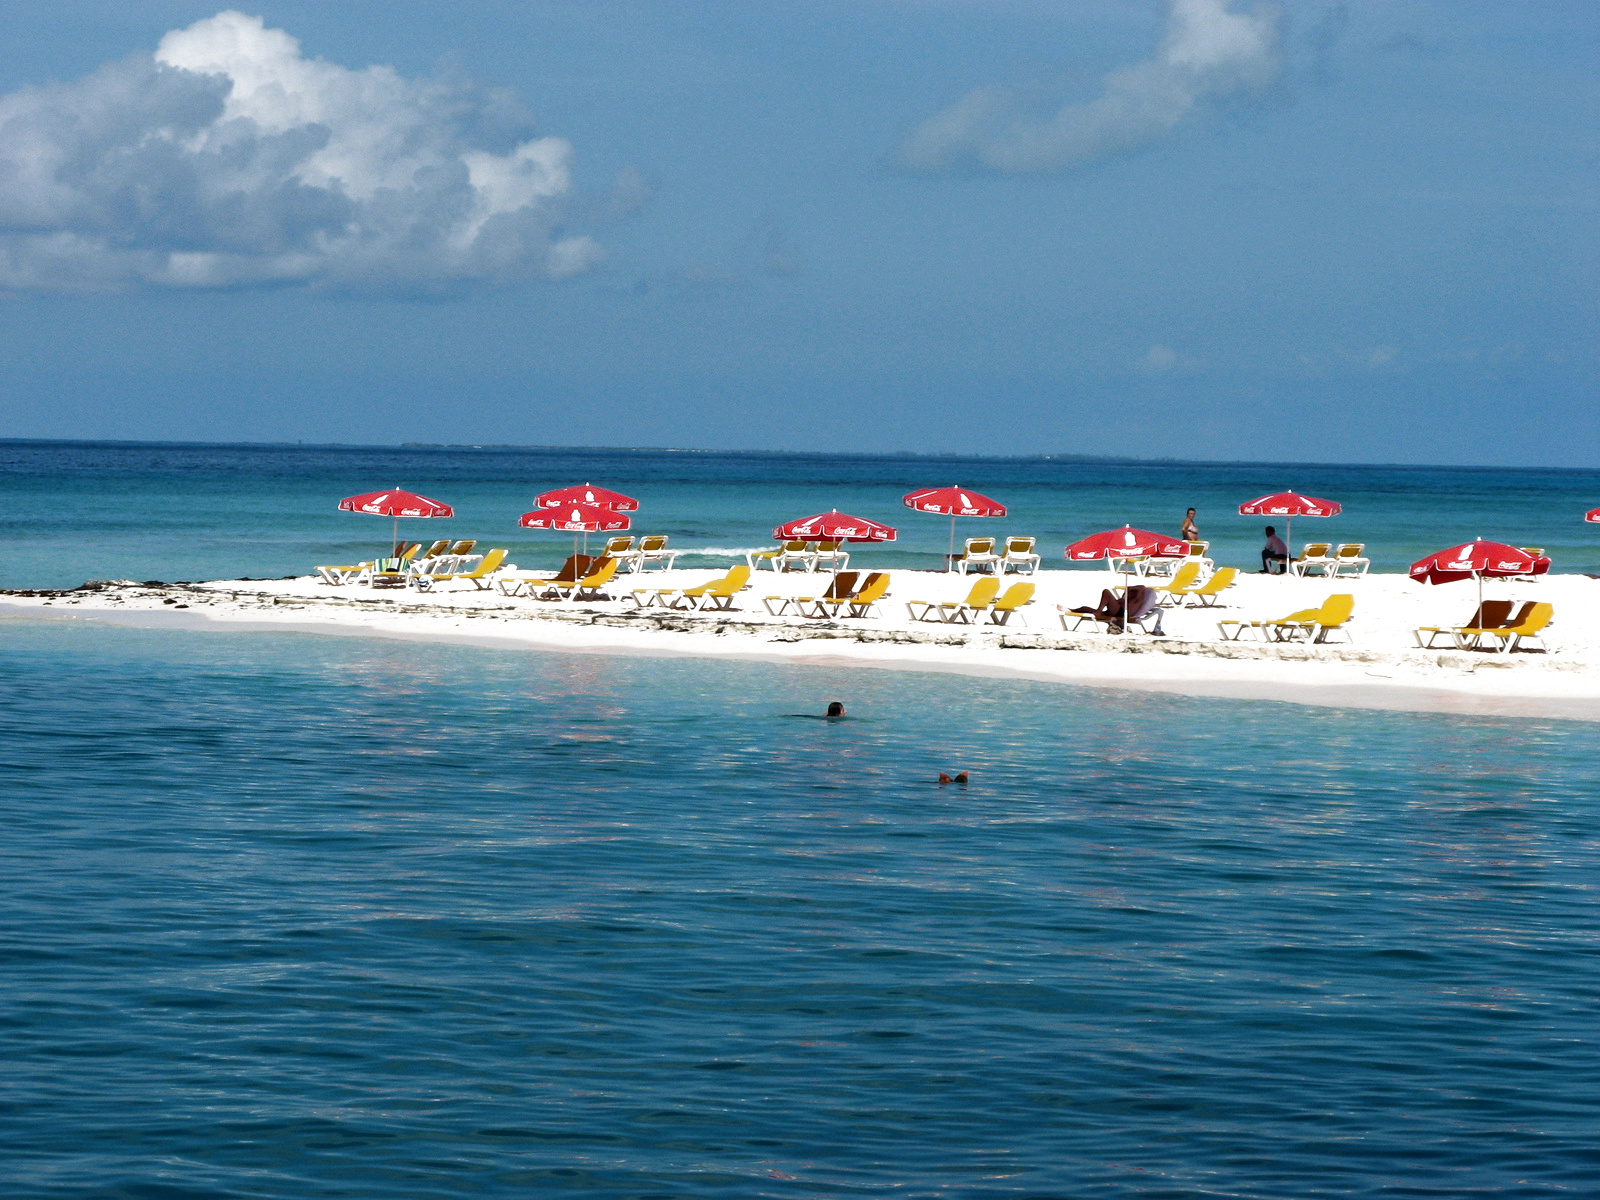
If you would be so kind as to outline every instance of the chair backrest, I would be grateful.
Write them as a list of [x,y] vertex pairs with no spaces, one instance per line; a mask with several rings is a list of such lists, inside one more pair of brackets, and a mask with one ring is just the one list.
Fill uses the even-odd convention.
[[966,606],[973,608],[985,607],[993,601],[998,593],[1000,583],[999,579],[992,575],[985,575],[974,584],[965,601]]
[[1011,611],[1031,601],[1035,591],[1035,584],[1026,582],[1019,582],[1010,586],[1005,593],[994,603],[993,608],[998,611]]
[[1330,543],[1308,543],[1303,549],[1300,560],[1327,558],[1332,547]]
[[1528,555],[1535,557],[1544,557],[1546,552],[1544,548],[1540,547],[1517,547]]
[[1553,618],[1554,609],[1553,604],[1546,602],[1536,602],[1532,607],[1528,614],[1513,627],[1522,635],[1536,634],[1549,625]]
[[1036,542],[1035,537],[1008,537],[1006,541],[1006,555],[1021,554],[1028,554],[1033,552]]
[[1231,567],[1226,567],[1218,569],[1200,590],[1210,595],[1219,593],[1232,585],[1239,572],[1239,568]]
[[721,594],[730,594],[743,588],[748,583],[751,572],[748,564],[737,564],[731,568],[724,577],[715,583],[715,589]]
[[1187,558],[1204,558],[1209,548],[1209,542],[1203,541],[1187,541]]
[[638,550],[642,552],[652,552],[661,550],[667,545],[668,535],[649,535],[639,538]]
[[397,556],[403,561],[409,561],[416,555],[421,548],[421,543],[409,543],[404,545]]
[[424,559],[429,559],[437,557],[444,553],[448,548],[450,544],[450,538],[436,540],[421,557]]
[[631,549],[634,540],[632,536],[611,537],[606,542],[602,555],[613,555],[622,553]]
[[[1512,623],[1510,617],[1515,605],[1513,601],[1503,600],[1486,600],[1481,602],[1470,621],[1468,628],[1496,628]],[[1519,616],[1525,616],[1532,603],[1525,606]]]
[[1333,594],[1325,600],[1315,619],[1321,625],[1331,627],[1341,625],[1351,617],[1354,607],[1354,596],[1350,594]]
[[995,542],[993,537],[968,538],[965,543],[965,556],[971,556],[977,554],[993,554]]
[[1199,562],[1184,562],[1178,568],[1173,577],[1168,590],[1174,592],[1189,590],[1198,578],[1201,565]]
[[824,553],[836,553],[840,548],[842,543],[838,541],[822,541],[815,544],[817,551]]
[[1340,544],[1337,549],[1336,557],[1343,559],[1356,558],[1360,557],[1364,551],[1366,544],[1358,543],[1351,544]]
[[475,539],[458,540],[450,549],[449,553],[455,555],[464,555],[472,553],[476,543]]
[[833,579],[822,598],[829,600],[840,600],[848,598],[854,589],[855,582],[861,573],[852,571],[843,571],[835,574]]
[[497,570],[506,557],[508,552],[505,548],[490,549],[470,574],[475,577],[481,577]]
[[889,572],[873,572],[866,576],[862,586],[851,596],[852,602],[859,604],[871,604],[882,598],[887,592],[890,580]]
[[389,557],[375,560],[372,566],[373,574],[394,574],[402,570],[406,562],[405,558],[397,557]]
[[595,588],[603,585],[610,580],[617,570],[620,560],[610,556],[603,555],[594,559],[590,564],[588,573],[579,582],[579,586],[585,588]]
[[789,540],[784,543],[782,548],[785,553],[799,553],[804,551],[806,547],[806,543],[802,540]]
[[573,582],[588,572],[590,564],[596,560],[590,556],[578,554],[568,557],[552,582]]

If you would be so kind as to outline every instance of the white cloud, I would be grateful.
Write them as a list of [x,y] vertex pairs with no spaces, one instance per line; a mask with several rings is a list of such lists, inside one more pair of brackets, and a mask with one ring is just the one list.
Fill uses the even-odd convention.
[[147,285],[193,288],[293,284],[361,289],[437,288],[579,274],[599,261],[604,251],[590,236],[563,228],[580,204],[571,173],[572,145],[559,137],[532,137],[532,121],[511,95],[455,81],[406,79],[386,65],[354,70],[303,55],[294,37],[231,10],[166,35],[154,55],[137,54],[74,82],[0,95],[0,289],[91,290]]
[[1039,111],[1007,87],[978,88],[924,122],[900,145],[898,162],[907,169],[930,172],[975,168],[1011,174],[1059,171],[1124,152],[1172,134],[1206,102],[1265,87],[1278,79],[1282,69],[1279,9],[1262,5],[1248,11],[1232,12],[1229,0],[1172,0],[1163,40],[1155,56],[1106,76],[1101,96],[1089,102],[1069,104],[1052,113]]

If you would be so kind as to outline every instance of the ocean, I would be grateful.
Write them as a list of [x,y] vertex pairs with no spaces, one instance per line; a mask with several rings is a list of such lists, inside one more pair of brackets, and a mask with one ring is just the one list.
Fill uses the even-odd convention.
[[[1600,1185],[1600,942],[1600,728],[1591,723],[1330,709],[832,666],[571,654],[281,633],[201,632],[0,616],[0,897],[0,1192],[9,1197],[1158,1197],[1573,1197]],[[534,491],[587,478],[640,496],[641,528],[717,555],[762,542],[771,522],[833,506],[900,524],[903,541],[863,552],[872,564],[936,565],[948,525],[896,507],[911,486],[960,482],[1013,504],[1014,520],[963,524],[1038,535],[1049,560],[1069,536],[1125,521],[1169,529],[1192,503],[1214,548],[1254,553],[1253,525],[1224,508],[1285,484],[1344,502],[1337,537],[1367,541],[1379,568],[1477,533],[1545,544],[1560,570],[1592,570],[1600,554],[1578,518],[1600,492],[1600,474],[1449,471],[547,452],[79,446],[4,444],[5,587],[283,573],[387,539],[388,522],[332,511],[339,495],[399,483],[457,505],[455,521],[412,524],[509,545],[533,563],[560,561],[564,542],[514,529]],[[837,698],[848,718],[817,718]]]

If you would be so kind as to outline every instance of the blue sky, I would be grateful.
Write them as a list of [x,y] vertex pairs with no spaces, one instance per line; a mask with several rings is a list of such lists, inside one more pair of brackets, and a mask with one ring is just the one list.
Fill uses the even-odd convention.
[[1051,3],[1044,0],[852,0],[843,3],[266,2],[221,18],[218,4],[9,0],[0,24],[0,436],[616,445],[1099,454],[1326,461],[1599,465],[1596,227],[1600,9],[1590,3]]

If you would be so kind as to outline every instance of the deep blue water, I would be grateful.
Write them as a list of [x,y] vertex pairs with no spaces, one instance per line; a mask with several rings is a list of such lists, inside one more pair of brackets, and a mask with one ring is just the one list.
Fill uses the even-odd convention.
[[[1580,1196],[1600,1191],[1600,843],[1594,725],[1316,709],[822,667],[576,656],[286,635],[155,632],[0,618],[0,1168],[5,1196],[154,1197],[1348,1197]],[[845,722],[804,719],[835,697],[851,708]],[[951,767],[973,772],[967,789],[934,784]]]
[[1263,520],[1238,516],[1239,504],[1287,487],[1343,503],[1339,517],[1293,523],[1296,546],[1311,538],[1365,542],[1377,570],[1401,570],[1425,554],[1478,536],[1550,550],[1556,572],[1600,570],[1600,526],[1583,524],[1582,513],[1600,504],[1600,472],[1299,465],[1102,463],[950,458],[793,456],[686,452],[239,447],[0,442],[0,587],[73,586],[89,578],[193,579],[304,574],[316,563],[360,561],[388,543],[390,521],[336,511],[340,497],[398,485],[450,503],[459,515],[450,520],[406,522],[402,531],[419,540],[446,536],[506,547],[523,567],[555,566],[571,548],[568,537],[520,530],[515,521],[539,492],[589,480],[640,498],[634,533],[669,533],[673,545],[706,552],[684,557],[683,566],[724,566],[737,551],[767,544],[774,524],[834,508],[896,525],[900,540],[856,552],[859,566],[937,567],[949,536],[948,520],[904,509],[900,497],[914,488],[952,484],[981,489],[1011,507],[1007,519],[961,521],[957,536],[1035,535],[1047,565],[1063,566],[1060,552],[1070,540],[1126,523],[1176,534],[1186,507],[1195,506],[1217,562],[1257,566]]

